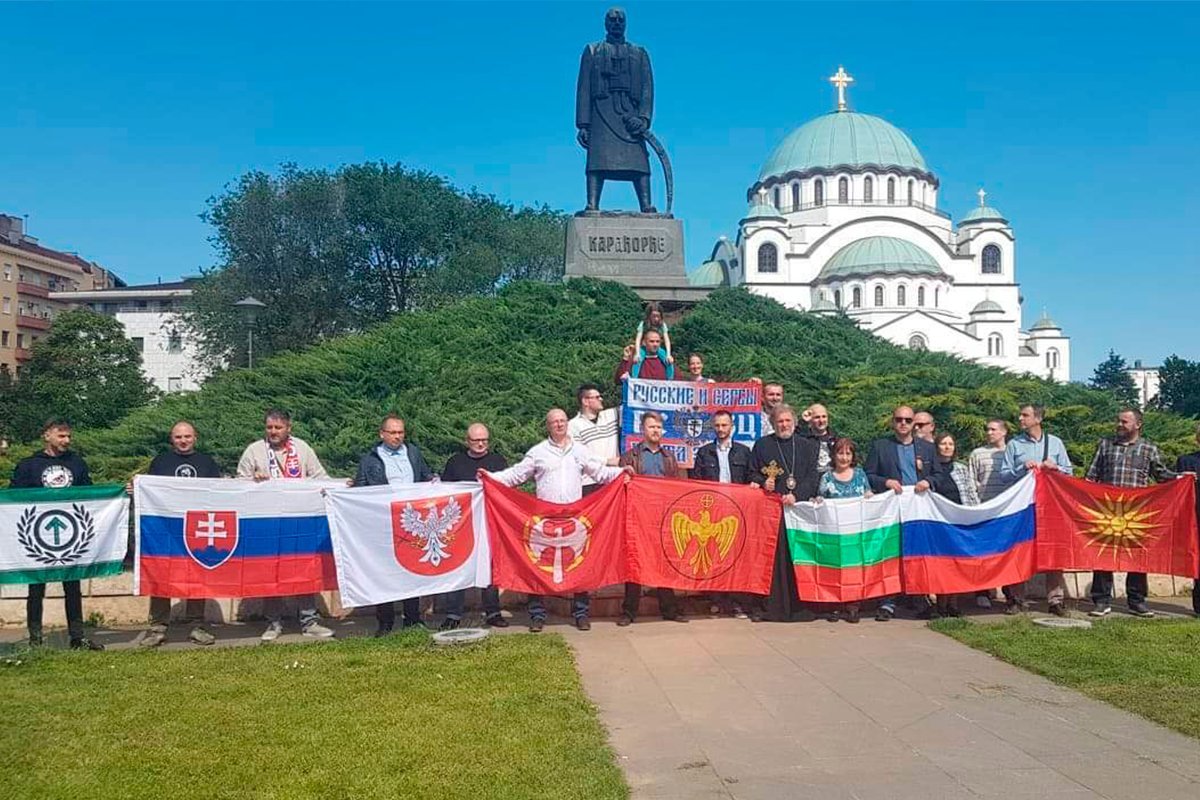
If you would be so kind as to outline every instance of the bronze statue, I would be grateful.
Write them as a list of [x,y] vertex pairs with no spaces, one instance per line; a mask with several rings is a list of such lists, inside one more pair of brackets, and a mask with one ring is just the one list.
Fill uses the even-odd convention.
[[647,150],[647,139],[663,159],[670,187],[669,166],[661,147],[649,131],[653,107],[653,79],[649,57],[644,48],[627,42],[625,38],[626,16],[623,9],[613,7],[605,15],[606,36],[604,40],[586,46],[582,56],[577,84],[576,111],[577,140],[587,151],[587,212],[597,212],[605,180],[631,181],[634,187],[642,213],[658,213],[651,202],[650,171]]

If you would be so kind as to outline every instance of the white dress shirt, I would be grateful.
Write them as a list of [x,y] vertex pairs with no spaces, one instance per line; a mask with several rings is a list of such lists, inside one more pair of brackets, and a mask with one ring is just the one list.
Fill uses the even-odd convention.
[[508,486],[517,486],[531,479],[535,481],[537,498],[554,503],[570,503],[582,498],[583,477],[587,476],[602,484],[612,481],[624,473],[622,468],[605,466],[604,460],[592,454],[589,450],[568,437],[560,448],[547,438],[530,449],[521,461],[511,467],[491,474],[494,479]]

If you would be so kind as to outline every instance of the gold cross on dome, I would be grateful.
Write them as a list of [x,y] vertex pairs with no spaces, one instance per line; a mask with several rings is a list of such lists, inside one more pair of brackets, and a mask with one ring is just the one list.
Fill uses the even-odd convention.
[[838,111],[847,111],[847,105],[845,95],[845,89],[849,84],[854,82],[854,80],[840,64],[836,75],[830,77],[829,81],[837,87],[838,91]]
[[979,203],[980,207],[984,207],[986,205],[985,200],[987,193],[982,187],[978,190],[977,194],[979,198]]

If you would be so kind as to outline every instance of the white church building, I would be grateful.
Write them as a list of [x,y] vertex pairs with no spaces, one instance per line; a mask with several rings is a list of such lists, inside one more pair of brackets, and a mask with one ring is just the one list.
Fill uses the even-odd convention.
[[709,260],[692,277],[693,282],[740,284],[791,307],[825,314],[844,313],[864,328],[901,346],[947,352],[985,364],[1065,382],[1070,374],[1070,340],[1046,314],[1025,330],[1016,267],[1015,235],[1007,219],[979,193],[979,204],[956,222],[938,207],[939,180],[908,136],[883,119],[847,109],[845,87],[854,80],[841,68],[830,80],[838,88],[838,110],[812,120],[790,133],[771,153],[748,192],[749,206],[734,243],[722,237]]

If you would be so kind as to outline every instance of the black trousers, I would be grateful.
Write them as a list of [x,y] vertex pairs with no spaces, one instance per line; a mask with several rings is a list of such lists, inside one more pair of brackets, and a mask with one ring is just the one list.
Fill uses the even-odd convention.
[[[1127,603],[1131,606],[1145,602],[1148,592],[1148,577],[1146,573],[1128,572],[1126,581]],[[1091,592],[1091,598],[1094,603],[1104,602],[1111,603],[1113,596],[1113,573],[1109,571],[1094,571]]]
[[[420,606],[420,598],[410,598],[402,601],[403,625],[409,626],[421,623]],[[394,627],[396,617],[395,602],[389,602],[375,606],[375,611],[379,627],[389,629]]]
[[[84,638],[81,585],[80,581],[62,581],[69,638],[75,640]],[[31,640],[42,636],[43,610],[46,584],[29,584],[26,605],[27,627]]]
[[[636,618],[640,602],[642,585],[634,583],[626,583],[624,587],[623,613],[632,619]],[[659,588],[655,590],[658,598],[660,611],[663,618],[668,619],[674,618],[678,613],[677,599],[673,590],[669,589]]]

